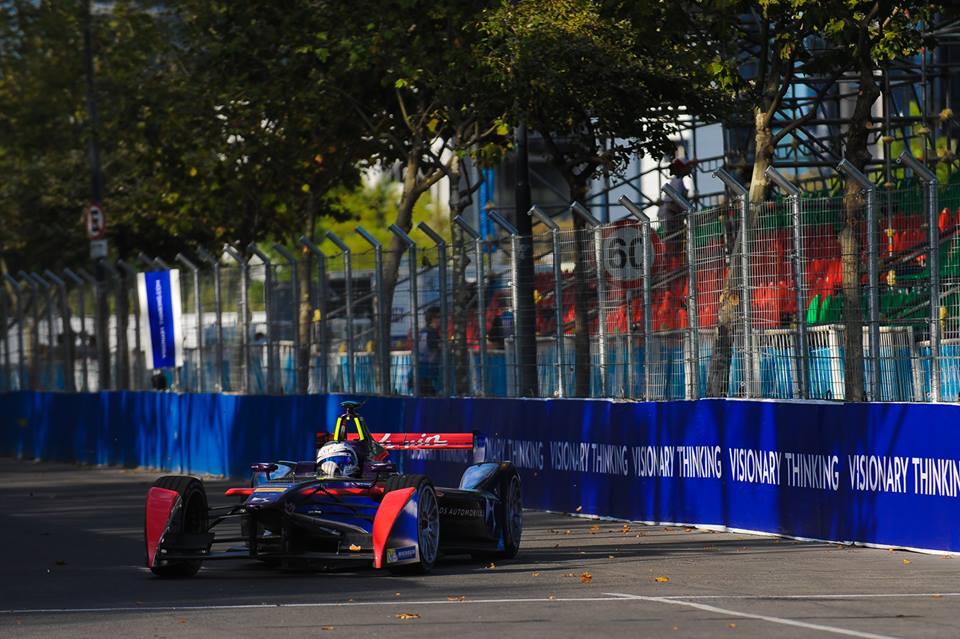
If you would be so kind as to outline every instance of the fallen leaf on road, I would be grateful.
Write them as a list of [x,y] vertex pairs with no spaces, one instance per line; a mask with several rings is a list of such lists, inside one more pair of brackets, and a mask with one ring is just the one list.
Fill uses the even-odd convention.
[[401,620],[418,619],[420,618],[420,614],[416,613],[409,613],[403,612],[405,613],[397,613],[395,616],[396,618]]
[[572,531],[568,529],[564,531],[565,536],[566,535],[568,535],[572,534]]
[[615,556],[613,555],[608,555],[608,559],[615,559]]
[[658,583],[665,583],[670,581],[670,578],[666,576],[661,575],[656,577],[655,580]]
[[574,577],[576,576],[575,573],[569,572],[567,573],[565,573],[561,576],[566,577]]
[[936,594],[932,595],[932,598],[937,599],[942,599],[943,597],[943,595],[939,594]]
[[489,565],[485,566],[485,568],[490,569],[496,569],[496,564],[492,562]]
[[598,525],[592,525],[590,529],[591,534],[596,534],[600,532],[600,526]]
[[560,547],[559,544],[556,544],[552,547],[555,549]]
[[542,574],[539,572],[533,572],[532,575],[534,577],[538,577]]
[[696,530],[694,527],[684,527],[684,532],[692,532]]
[[580,581],[585,584],[591,582],[592,580],[592,574],[588,572],[583,572],[580,576]]
[[621,531],[623,534],[627,534],[631,532],[631,528],[629,524],[624,524]]
[[332,631],[336,628],[333,626],[322,626],[321,629],[323,631]]
[[728,623],[728,628],[733,629],[734,629],[737,627],[736,623]]
[[556,597],[554,593],[550,593],[548,596],[549,601],[550,600],[552,600],[556,599]]
[[395,596],[399,596],[402,594],[399,592],[395,592]]
[[448,601],[451,601],[462,602],[466,599],[464,595],[460,595],[458,596],[449,596],[447,597]]
[[909,565],[911,562],[911,560],[907,559],[903,559],[902,561],[904,565]]

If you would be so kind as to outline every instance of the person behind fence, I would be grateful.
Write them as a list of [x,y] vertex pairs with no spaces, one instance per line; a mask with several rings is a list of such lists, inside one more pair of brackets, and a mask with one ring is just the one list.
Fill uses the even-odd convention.
[[[659,207],[657,217],[660,224],[659,231],[660,238],[664,241],[670,254],[675,255],[682,251],[684,240],[684,226],[686,215],[684,208],[668,197],[664,197],[663,203]],[[678,158],[673,160],[669,166],[671,178],[668,184],[683,196],[687,197],[687,190],[683,178],[691,173],[696,163],[694,160],[687,161]]]
[[432,306],[426,310],[424,316],[424,324],[419,333],[416,343],[418,358],[418,387],[415,394],[423,396],[436,394],[440,390],[441,347],[441,316],[439,307]]

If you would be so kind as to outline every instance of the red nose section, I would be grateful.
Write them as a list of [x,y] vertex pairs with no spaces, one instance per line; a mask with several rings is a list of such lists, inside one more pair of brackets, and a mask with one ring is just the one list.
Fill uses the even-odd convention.
[[384,548],[394,524],[397,518],[415,491],[415,488],[410,487],[389,492],[384,497],[375,515],[372,534],[374,550],[374,567],[380,569],[382,565]]
[[145,527],[147,562],[147,566],[152,568],[156,562],[156,556],[158,547],[163,535],[166,531],[170,516],[179,500],[179,494],[175,491],[157,487],[150,487],[147,496],[145,514]]

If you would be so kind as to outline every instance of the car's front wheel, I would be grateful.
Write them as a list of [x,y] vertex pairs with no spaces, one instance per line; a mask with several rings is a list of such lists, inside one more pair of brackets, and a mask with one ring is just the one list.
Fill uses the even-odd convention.
[[416,489],[417,509],[418,562],[389,568],[393,574],[416,573],[424,574],[430,571],[435,563],[439,554],[440,526],[439,507],[435,489],[430,479],[422,475],[397,475],[387,479],[384,486],[385,492],[411,487]]

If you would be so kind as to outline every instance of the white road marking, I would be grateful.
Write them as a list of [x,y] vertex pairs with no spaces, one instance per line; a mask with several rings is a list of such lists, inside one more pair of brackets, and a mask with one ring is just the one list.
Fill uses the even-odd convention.
[[483,599],[403,601],[386,600],[380,601],[348,602],[297,602],[281,603],[166,606],[134,606],[112,607],[72,608],[4,609],[0,611],[0,615],[40,614],[130,612],[143,613],[199,611],[284,608],[312,608],[368,606],[409,606],[485,604],[526,603],[623,601],[623,597],[615,596],[570,598],[562,597]]
[[662,596],[663,599],[698,600],[728,599],[733,600],[767,600],[771,601],[782,600],[828,600],[861,599],[904,598],[925,598],[960,597],[960,592],[932,592],[928,593],[858,593],[836,594],[806,594],[784,595],[684,595]]
[[626,600],[631,600],[661,603],[680,606],[684,606],[724,615],[742,618],[754,619],[782,625],[792,626],[806,629],[866,639],[898,639],[894,637],[864,632],[837,627],[811,623],[790,619],[750,613],[732,610],[695,602],[672,598],[635,595],[620,593],[603,593],[608,595],[620,597]]

